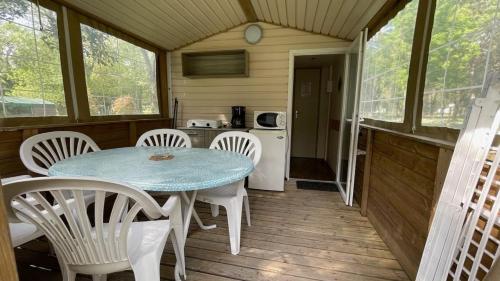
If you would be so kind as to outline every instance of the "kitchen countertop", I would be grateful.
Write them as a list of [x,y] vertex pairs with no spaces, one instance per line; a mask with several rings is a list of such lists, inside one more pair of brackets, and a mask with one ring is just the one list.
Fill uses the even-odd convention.
[[227,131],[248,131],[252,129],[253,128],[235,128],[229,127],[213,128],[195,127],[179,127],[176,129],[183,130],[208,130]]

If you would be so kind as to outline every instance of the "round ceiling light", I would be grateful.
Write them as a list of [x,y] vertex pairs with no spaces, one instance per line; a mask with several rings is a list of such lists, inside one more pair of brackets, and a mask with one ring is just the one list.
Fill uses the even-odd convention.
[[263,31],[261,27],[257,24],[251,24],[245,29],[244,34],[245,40],[250,44],[257,44],[261,39],[263,35]]

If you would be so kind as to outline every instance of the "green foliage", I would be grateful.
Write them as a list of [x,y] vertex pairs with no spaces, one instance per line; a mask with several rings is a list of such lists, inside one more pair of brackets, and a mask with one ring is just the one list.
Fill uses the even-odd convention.
[[[42,99],[56,104],[58,115],[66,115],[66,103],[65,99],[59,49],[59,39],[56,13],[41,6],[39,19],[37,5],[26,0],[0,0],[0,102],[2,94],[7,96]],[[123,100],[118,100],[117,105],[113,106],[114,101],[121,97],[128,97],[133,100],[134,110],[127,109],[127,114],[157,113],[156,76],[155,57],[154,53],[82,24],[82,39],[85,70],[91,113],[97,115],[124,114]],[[0,116],[5,114],[0,110]]]
[[416,16],[418,5],[418,1],[413,1],[407,5],[405,9],[401,12],[376,34],[368,43],[365,59],[365,80],[363,86],[361,109],[365,117],[394,122],[403,122],[405,100],[409,71],[409,65],[415,27]]
[[[95,29],[86,25],[82,25],[82,33],[88,34],[82,38],[84,52],[85,70],[91,115],[105,115],[126,114],[121,110],[114,110],[122,107],[123,100],[129,100],[130,107],[133,105],[134,110],[127,109],[127,114],[145,114],[158,113],[157,100],[155,57],[154,53]],[[96,38],[100,38],[101,42],[99,49],[101,54],[106,54],[106,56],[98,55],[94,55],[95,50],[91,48],[96,44],[92,41]],[[121,100],[120,97],[127,97]]]
[[0,31],[0,90],[3,95],[38,99],[39,98],[55,103],[60,115],[66,115],[66,110],[62,80],[57,31],[54,11],[41,8],[41,21],[44,28],[40,31],[39,22],[35,24],[32,18],[32,5],[26,1],[1,1],[0,6],[1,10]]
[[[500,69],[499,51],[498,46],[500,39],[498,12],[499,0],[438,0],[435,15],[426,75],[422,124],[428,126],[442,126],[460,128],[472,99],[481,94],[485,74],[492,69]],[[414,0],[374,37],[369,42],[366,59],[366,73],[363,88],[361,106],[364,116],[381,120],[401,122],[404,114],[404,100],[408,78],[408,70],[413,39],[413,33],[418,1]]]
[[424,118],[422,124],[430,126],[444,126],[456,128],[460,128],[472,100],[480,94],[482,90],[485,76],[489,70],[498,67],[499,59],[494,53],[498,53],[498,19],[495,23],[496,12],[498,13],[498,0],[468,0],[464,1],[440,0],[437,4],[427,69],[423,112]]

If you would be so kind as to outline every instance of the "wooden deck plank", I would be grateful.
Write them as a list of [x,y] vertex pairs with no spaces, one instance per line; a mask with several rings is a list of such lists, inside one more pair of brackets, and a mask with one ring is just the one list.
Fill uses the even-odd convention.
[[[188,280],[201,281],[232,281],[236,280],[275,281],[291,281],[370,280],[374,281],[387,280],[409,280],[400,265],[368,220],[360,215],[358,206],[352,208],[345,206],[338,192],[331,192],[297,189],[293,180],[286,184],[286,191],[281,193],[249,190],[252,226],[247,226],[246,221],[242,219],[241,250],[238,256],[231,255],[225,211],[222,207],[219,217],[213,218],[207,204],[197,202],[196,208],[202,219],[207,223],[216,223],[218,228],[202,232],[193,221],[186,245],[186,255]],[[39,270],[45,281],[59,280],[57,262],[54,257],[47,257],[47,243],[44,238],[15,250],[22,280],[32,280]],[[162,257],[161,274],[163,280],[172,280],[175,258],[169,246]],[[129,281],[134,280],[132,271],[110,274],[108,281]],[[32,263],[52,270],[44,272],[41,268],[31,267]],[[89,281],[89,277],[79,276],[78,280]],[[156,196],[157,200],[162,201],[162,196]]]

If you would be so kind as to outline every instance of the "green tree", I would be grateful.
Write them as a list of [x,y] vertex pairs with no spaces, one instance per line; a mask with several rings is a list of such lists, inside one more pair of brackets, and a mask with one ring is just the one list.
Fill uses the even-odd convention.
[[[59,115],[66,115],[66,107],[60,59],[58,29],[56,12],[40,7],[40,18],[38,18],[38,8],[35,3],[25,0],[0,0],[0,95],[35,99],[39,99],[56,104]],[[133,99],[135,108],[134,113],[153,113],[158,111],[156,97],[156,69],[154,53],[145,50],[108,34],[82,24],[82,32],[83,54],[85,62],[85,73],[92,115],[111,114],[123,114],[122,110],[114,112],[113,107],[114,101],[121,97],[129,97]],[[115,108],[121,108],[119,103]]]

